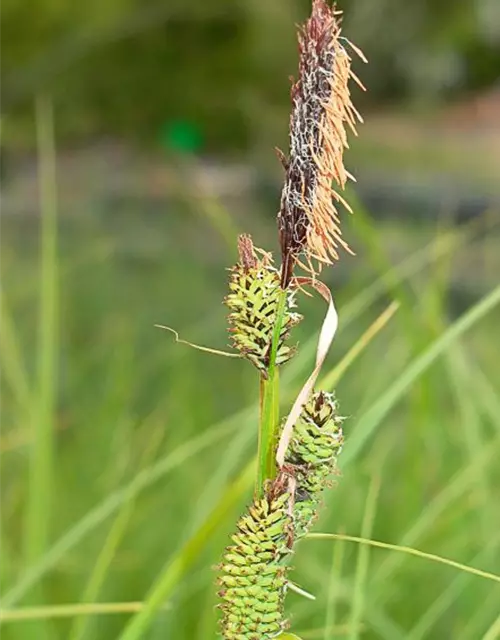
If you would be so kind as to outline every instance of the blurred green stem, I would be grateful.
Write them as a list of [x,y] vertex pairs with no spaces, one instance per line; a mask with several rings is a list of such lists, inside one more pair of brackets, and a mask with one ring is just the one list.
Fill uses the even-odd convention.
[[39,339],[37,382],[37,391],[34,411],[32,415],[34,439],[30,454],[29,479],[29,494],[25,525],[25,559],[28,566],[34,564],[42,555],[46,548],[49,535],[49,524],[51,520],[51,506],[53,459],[53,441],[56,388],[57,330],[57,229],[56,167],[52,105],[49,99],[38,97],[36,103],[36,122],[38,143],[41,225],[41,261]]
[[272,338],[267,378],[261,378],[261,406],[258,445],[258,462],[256,492],[256,496],[262,496],[264,492],[264,486],[267,479],[273,479],[276,474],[275,449],[277,444],[279,420],[279,370],[276,363],[277,351],[282,328],[286,302],[287,290],[282,290],[279,298],[274,329]]
[[[56,159],[53,108],[51,100],[44,96],[38,96],[35,103],[41,220],[40,247],[40,267],[38,337],[38,350],[36,360],[36,388],[33,405],[30,409],[30,420],[33,437],[29,458],[27,507],[25,512],[23,545],[25,566],[31,568],[44,554],[49,543],[54,487],[54,438],[56,413],[58,333],[58,288]],[[54,636],[46,621],[25,624],[19,633],[20,637],[34,637],[44,640]],[[33,594],[33,602],[43,602],[45,598],[41,589]]]

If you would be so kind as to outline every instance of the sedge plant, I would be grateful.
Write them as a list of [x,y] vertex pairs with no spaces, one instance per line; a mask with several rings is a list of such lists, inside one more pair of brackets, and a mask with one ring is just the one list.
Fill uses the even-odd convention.
[[[350,80],[359,82],[351,69],[352,52],[364,59],[360,51],[341,35],[340,12],[322,0],[313,0],[311,15],[299,31],[299,74],[291,89],[292,108],[289,133],[289,153],[278,152],[285,176],[277,222],[282,263],[276,266],[270,253],[255,247],[249,235],[240,235],[238,242],[239,261],[230,271],[228,305],[230,331],[234,348],[257,369],[260,380],[260,413],[258,436],[257,474],[253,501],[239,520],[219,567],[221,634],[226,640],[264,640],[277,637],[293,637],[286,633],[285,596],[292,585],[288,578],[289,561],[298,540],[306,534],[316,519],[322,496],[337,470],[337,459],[343,444],[342,420],[335,395],[313,388],[337,326],[337,316],[330,291],[319,279],[322,267],[333,264],[341,249],[351,251],[342,236],[338,204],[350,209],[340,194],[351,176],[344,167],[343,153],[347,145],[347,130],[356,133],[356,125],[361,119],[350,98]],[[285,420],[280,420],[280,370],[294,355],[296,348],[290,341],[293,328],[303,319],[296,311],[298,297],[307,285],[319,292],[328,301],[328,310],[320,335],[315,369],[304,385]]]

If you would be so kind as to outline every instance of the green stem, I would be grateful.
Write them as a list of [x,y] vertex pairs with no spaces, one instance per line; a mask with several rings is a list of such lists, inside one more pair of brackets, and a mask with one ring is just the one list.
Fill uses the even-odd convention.
[[52,498],[55,488],[53,484],[54,460],[54,430],[56,407],[57,383],[58,313],[57,232],[56,154],[54,136],[54,123],[51,100],[39,96],[36,102],[36,119],[40,182],[41,238],[39,345],[37,362],[38,374],[36,399],[33,404],[33,442],[30,453],[29,472],[29,489],[25,519],[25,560],[27,566],[33,565],[45,552],[50,536]]
[[263,496],[266,479],[274,479],[276,474],[275,451],[278,437],[279,417],[279,370],[276,364],[277,353],[286,305],[286,290],[282,290],[278,302],[275,325],[273,331],[267,378],[261,378],[261,406],[258,445],[258,461],[256,491],[258,497]]

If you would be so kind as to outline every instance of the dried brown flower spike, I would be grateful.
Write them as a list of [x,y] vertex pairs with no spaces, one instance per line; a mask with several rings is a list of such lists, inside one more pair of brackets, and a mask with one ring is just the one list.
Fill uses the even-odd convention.
[[356,121],[363,121],[352,103],[348,84],[351,78],[363,87],[351,69],[351,58],[344,45],[348,45],[365,61],[363,54],[341,36],[339,17],[341,13],[322,0],[313,0],[312,14],[299,32],[299,77],[291,88],[292,108],[290,123],[290,155],[288,160],[282,157],[286,173],[278,218],[283,265],[282,274],[282,287],[289,286],[293,267],[300,254],[304,255],[313,274],[312,260],[328,264],[338,257],[338,245],[349,251],[347,243],[342,239],[339,216],[334,202],[340,202],[350,210],[346,202],[332,187],[332,180],[343,190],[349,175],[343,164],[343,152],[347,145],[346,125],[356,135]]

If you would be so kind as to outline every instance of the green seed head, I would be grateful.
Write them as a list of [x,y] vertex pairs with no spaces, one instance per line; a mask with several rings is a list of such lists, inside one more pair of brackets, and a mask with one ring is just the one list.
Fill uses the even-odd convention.
[[286,626],[283,613],[287,582],[286,577],[286,566],[281,562],[290,521],[288,511],[289,497],[287,493],[275,498],[265,497],[254,502],[240,519],[237,525],[237,533],[232,536],[233,544],[227,548],[221,567],[222,573],[218,580],[221,589],[218,593],[223,603],[219,606],[222,610],[221,630],[224,640],[266,640],[274,638],[284,630]]
[[302,410],[301,415],[294,428],[294,433],[285,458],[285,463],[295,476],[296,482],[294,516],[295,537],[301,537],[310,529],[317,516],[317,511],[322,492],[328,485],[330,477],[336,472],[337,460],[343,445],[342,419],[338,414],[338,405],[333,395],[325,392],[318,392],[313,394]]
[[[231,270],[229,285],[230,292],[224,301],[230,310],[229,319],[230,331],[234,348],[255,365],[263,375],[266,375],[270,354],[273,332],[276,321],[281,291],[279,273],[272,265],[270,257],[257,258],[250,236],[240,236],[239,241],[240,261]],[[301,319],[300,315],[292,311],[295,305],[295,292],[290,289],[287,293],[286,302],[275,362],[279,365],[286,363],[295,353],[295,347],[286,344],[290,331]]]

